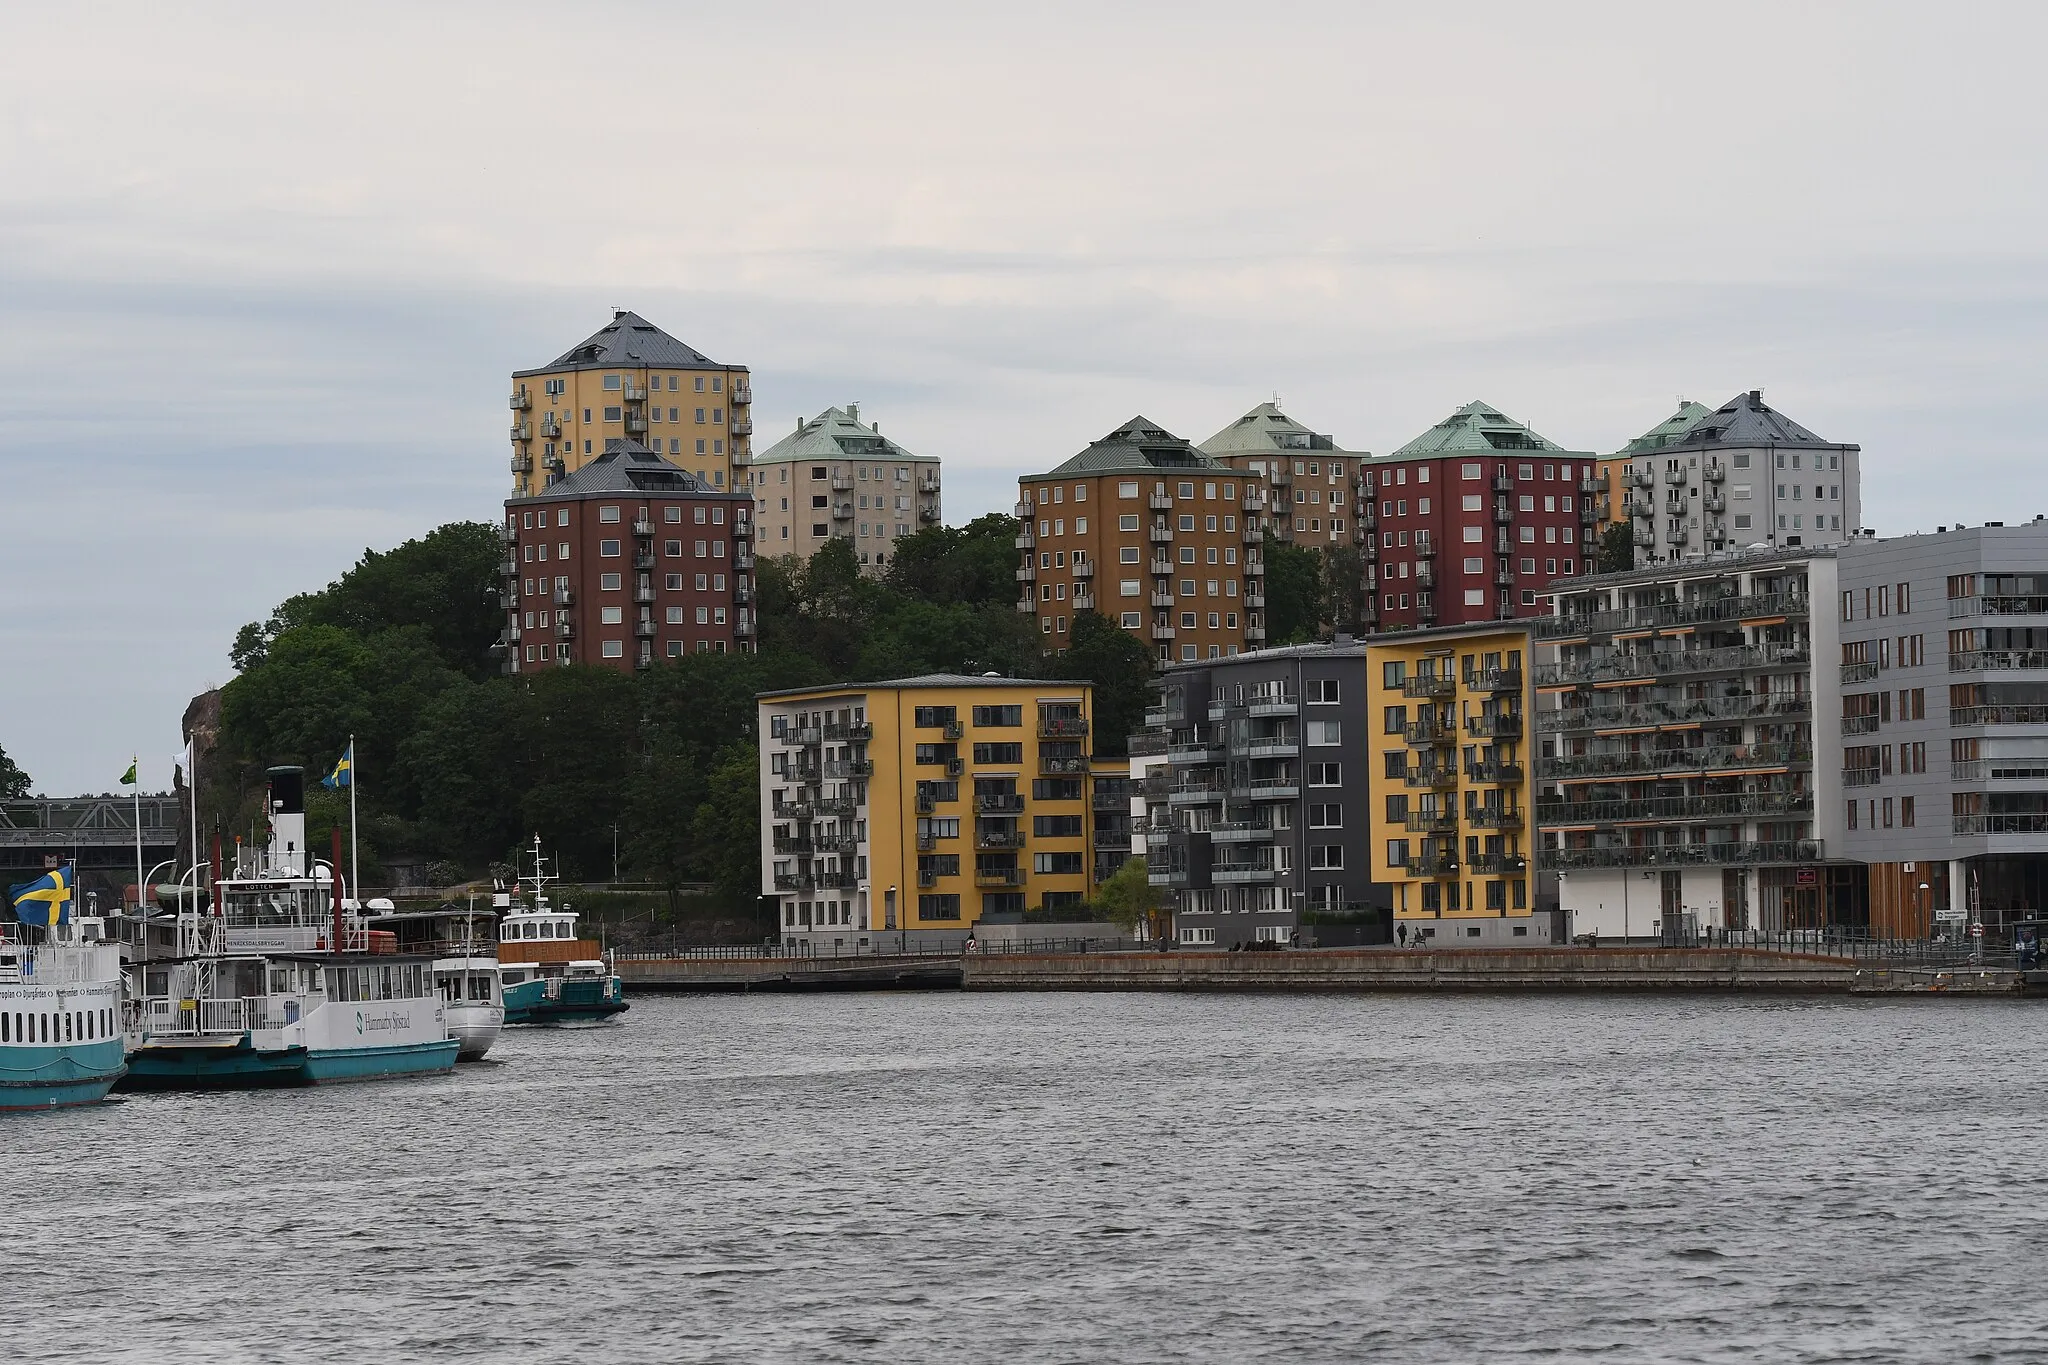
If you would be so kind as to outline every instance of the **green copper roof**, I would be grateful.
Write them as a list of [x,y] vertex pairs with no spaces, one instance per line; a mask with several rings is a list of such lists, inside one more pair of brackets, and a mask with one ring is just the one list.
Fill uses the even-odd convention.
[[1200,444],[1198,449],[1215,457],[1270,455],[1283,451],[1319,451],[1363,457],[1368,453],[1345,451],[1336,445],[1332,437],[1316,432],[1282,412],[1275,401],[1260,404]]
[[1229,472],[1227,467],[1148,419],[1138,415],[1046,474],[1026,476],[1026,480],[1119,472],[1158,472],[1164,470],[1213,470]]
[[1708,416],[1711,410],[1697,402],[1682,400],[1678,409],[1668,418],[1629,442],[1614,455],[1624,458],[1660,449],[1674,442],[1702,418]]
[[1394,452],[1394,458],[1472,452],[1546,451],[1562,452],[1563,448],[1503,414],[1484,401],[1474,401],[1458,409],[1446,419]]

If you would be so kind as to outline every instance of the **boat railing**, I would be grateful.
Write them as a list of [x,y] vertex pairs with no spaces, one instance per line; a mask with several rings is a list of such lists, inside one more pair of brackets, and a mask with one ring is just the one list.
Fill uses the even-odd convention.
[[151,1037],[220,1036],[259,1030],[280,1029],[298,1021],[286,1005],[298,1003],[296,997],[276,998],[259,996],[226,998],[152,997],[145,1001],[144,1027]]

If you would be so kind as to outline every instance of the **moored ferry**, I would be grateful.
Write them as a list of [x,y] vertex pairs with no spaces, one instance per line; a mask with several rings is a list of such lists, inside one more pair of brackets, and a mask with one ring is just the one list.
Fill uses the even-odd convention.
[[493,911],[445,906],[425,911],[394,911],[389,901],[371,901],[368,907],[373,913],[368,922],[372,929],[392,932],[398,953],[430,953],[434,982],[441,999],[448,1031],[459,1042],[458,1061],[481,1060],[498,1038],[505,1017]]
[[0,1111],[46,1109],[99,1102],[124,1073],[123,998],[118,945],[103,941],[101,920],[72,918],[71,869],[67,867],[13,890],[16,922],[0,926]]
[[531,902],[522,899],[519,888],[494,896],[499,915],[498,946],[506,1025],[523,1025],[586,1023],[606,1020],[628,1009],[621,982],[597,942],[579,938],[575,912],[553,907],[544,888],[553,878],[547,874],[538,836],[533,845],[534,873],[521,883],[532,887]]
[[203,1089],[306,1085],[449,1071],[458,1053],[435,982],[432,956],[399,954],[393,934],[371,930],[345,901],[335,869],[311,859],[305,846],[302,770],[273,767],[270,776],[271,839],[255,870],[216,880],[208,906],[180,913],[177,957],[144,963],[139,1042],[130,1055],[123,1090]]

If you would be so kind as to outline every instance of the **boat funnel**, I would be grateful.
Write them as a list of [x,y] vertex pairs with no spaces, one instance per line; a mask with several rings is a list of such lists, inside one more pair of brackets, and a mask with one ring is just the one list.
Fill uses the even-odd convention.
[[270,871],[287,875],[305,875],[309,862],[306,844],[306,825],[304,801],[304,770],[296,766],[279,766],[268,769],[268,810],[270,825],[270,841],[267,856]]

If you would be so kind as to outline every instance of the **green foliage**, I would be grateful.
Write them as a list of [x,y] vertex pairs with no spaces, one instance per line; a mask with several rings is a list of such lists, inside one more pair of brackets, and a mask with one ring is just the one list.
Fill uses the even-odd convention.
[[1630,523],[1619,522],[1608,525],[1600,534],[1596,563],[1599,573],[1626,571],[1634,567],[1634,550],[1633,531]]
[[1266,561],[1266,646],[1300,643],[1315,640],[1319,633],[1324,580],[1320,551],[1280,540],[1267,529],[1262,550]]
[[0,799],[18,799],[26,797],[31,793],[33,784],[29,776],[23,771],[0,748]]
[[1151,699],[1154,664],[1151,652],[1140,640],[1098,612],[1084,611],[1072,617],[1067,653],[1046,660],[1048,676],[1093,682],[1093,752],[1099,756],[1120,757],[1127,753],[1128,736],[1143,729],[1143,714]]
[[1322,586],[1321,618],[1330,625],[1334,632],[1360,636],[1366,633],[1366,610],[1371,605],[1370,595],[1364,587],[1364,556],[1356,546],[1336,545],[1321,550]]
[[1164,908],[1159,889],[1150,884],[1146,859],[1140,857],[1129,860],[1098,889],[1094,903],[1105,919],[1127,932],[1134,930],[1141,922],[1149,922]]

